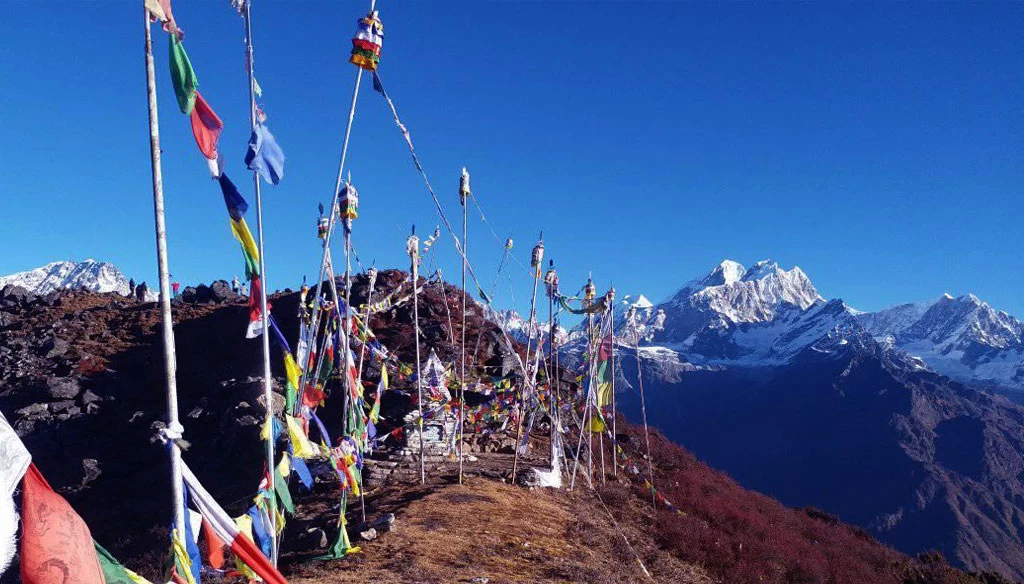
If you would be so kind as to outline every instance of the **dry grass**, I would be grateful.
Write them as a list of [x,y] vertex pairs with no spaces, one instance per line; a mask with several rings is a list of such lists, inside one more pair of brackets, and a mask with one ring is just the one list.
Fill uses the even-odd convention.
[[[375,502],[375,508],[394,508],[397,518],[397,530],[363,546],[363,552],[337,562],[297,564],[288,576],[293,584],[340,582],[471,582],[475,578],[487,578],[490,583],[523,582],[590,582],[595,584],[646,580],[634,556],[620,537],[592,491],[571,492],[542,490],[529,491],[487,479],[473,478],[464,485],[445,485],[399,489]],[[699,571],[655,547],[651,535],[641,533],[643,526],[627,523],[623,527],[657,581],[702,584],[712,582]]]

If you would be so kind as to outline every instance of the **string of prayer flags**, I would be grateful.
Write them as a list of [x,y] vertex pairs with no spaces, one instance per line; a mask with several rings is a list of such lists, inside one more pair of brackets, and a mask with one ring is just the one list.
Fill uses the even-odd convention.
[[199,84],[194,70],[182,44],[177,35],[171,34],[170,39],[170,60],[170,75],[180,110],[183,114],[191,115],[195,104],[197,89]]
[[217,160],[218,156],[217,145],[223,127],[223,123],[200,93],[196,90],[194,106],[190,116],[192,131],[199,149],[208,160]]
[[257,122],[249,141],[244,161],[249,170],[258,172],[263,179],[274,185],[278,185],[283,177],[285,157],[282,150],[269,130],[262,122]]
[[243,534],[237,525],[227,514],[199,482],[188,466],[182,461],[182,470],[184,481],[192,500],[219,540],[225,542],[235,556],[268,584],[287,584],[286,580],[273,566],[270,561],[256,546],[252,539]]
[[375,9],[357,21],[357,27],[355,35],[352,40],[353,46],[349,62],[371,72],[376,70],[379,64],[381,48],[384,34],[383,25]]

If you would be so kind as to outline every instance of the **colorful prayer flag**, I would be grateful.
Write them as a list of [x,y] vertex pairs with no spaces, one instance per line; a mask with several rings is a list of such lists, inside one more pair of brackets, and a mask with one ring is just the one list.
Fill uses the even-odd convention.
[[191,113],[191,126],[197,144],[200,150],[209,161],[218,159],[217,143],[224,124],[198,91],[196,91],[194,107]]
[[218,538],[229,546],[233,554],[268,584],[287,584],[286,580],[260,551],[252,540],[241,532],[238,526],[203,487],[187,465],[183,461],[182,466],[183,477],[193,501]]

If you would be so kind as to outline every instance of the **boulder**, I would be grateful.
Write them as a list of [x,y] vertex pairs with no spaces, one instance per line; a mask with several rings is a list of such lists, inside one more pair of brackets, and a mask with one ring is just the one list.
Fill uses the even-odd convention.
[[49,378],[46,383],[46,392],[49,397],[55,400],[72,400],[81,393],[81,388],[78,381],[72,378]]
[[186,286],[179,295],[178,298],[180,298],[182,302],[187,303],[193,303],[197,301],[197,288],[190,286]]
[[88,458],[82,460],[83,476],[81,486],[86,486],[101,475],[99,460]]
[[195,289],[195,302],[206,303],[213,302],[214,300],[212,289],[208,286],[204,284],[200,284]]
[[83,405],[87,405],[97,403],[103,400],[101,397],[90,390],[86,390],[80,395],[80,400]]
[[228,302],[237,298],[237,294],[232,291],[229,283],[224,280],[217,280],[211,284],[210,289],[211,297],[213,302],[218,303]]

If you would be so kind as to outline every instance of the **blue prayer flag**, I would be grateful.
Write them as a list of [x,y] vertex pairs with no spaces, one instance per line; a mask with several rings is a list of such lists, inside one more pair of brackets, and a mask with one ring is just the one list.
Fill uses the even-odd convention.
[[244,160],[248,169],[258,172],[265,180],[277,186],[283,177],[285,157],[283,152],[270,132],[262,123],[257,123],[250,139],[247,152]]

